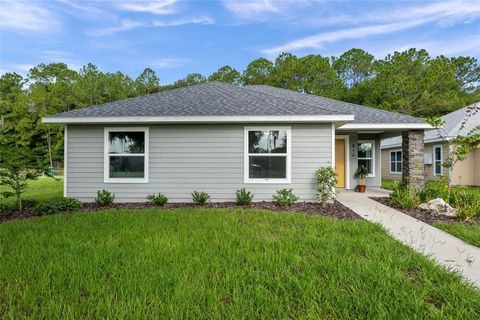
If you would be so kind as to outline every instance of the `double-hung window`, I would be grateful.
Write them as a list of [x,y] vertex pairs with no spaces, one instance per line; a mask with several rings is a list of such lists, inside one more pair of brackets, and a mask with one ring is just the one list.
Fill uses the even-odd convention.
[[257,128],[245,128],[245,166],[244,170],[246,183],[290,183],[290,149],[291,131],[290,127],[259,127]]
[[440,145],[436,145],[433,147],[434,153],[434,175],[442,175],[443,173],[443,168],[442,164],[443,160],[442,153],[442,146]]
[[104,168],[104,182],[113,183],[144,183],[148,182],[148,128],[144,127],[128,127],[124,128],[105,128],[105,142],[104,147],[105,151]]
[[376,141],[370,140],[366,141],[359,141],[358,144],[358,166],[363,166],[367,167],[368,171],[368,176],[370,177],[374,177],[375,175],[374,169],[375,165],[375,160],[374,156],[375,152],[374,148],[375,142]]
[[402,151],[400,150],[392,150],[394,151],[390,151],[390,173],[402,173]]

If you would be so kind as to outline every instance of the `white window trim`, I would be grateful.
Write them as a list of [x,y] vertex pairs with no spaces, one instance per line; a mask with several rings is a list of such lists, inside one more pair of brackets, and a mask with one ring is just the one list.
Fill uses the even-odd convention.
[[[371,157],[372,163],[372,174],[368,174],[366,177],[375,177],[375,173],[376,169],[375,164],[375,140],[358,140],[358,144],[365,143],[371,143],[372,145],[372,159]],[[358,160],[363,160],[361,159],[367,160],[371,158],[360,158],[358,155],[358,150],[357,151],[357,166],[358,164]],[[357,150],[358,148],[359,150],[358,146],[357,144]]]
[[[148,183],[149,153],[149,127],[105,127],[104,130],[104,183]],[[122,132],[142,131],[145,133],[144,150],[144,154],[136,154],[120,155],[123,156],[145,156],[144,165],[144,178],[109,178],[109,167],[110,169],[109,160],[109,151],[108,153],[109,143],[108,139],[109,137],[109,132],[113,132]]]
[[[441,145],[433,145],[433,172],[434,176],[442,176],[443,174],[443,146]],[[440,174],[436,173],[436,162],[439,161],[440,161]],[[438,161],[436,158],[436,151],[435,153],[436,148],[440,148],[440,158]]]
[[[392,158],[391,156],[392,152],[395,152],[395,158],[397,152],[402,152],[402,161],[401,159],[402,165],[402,170],[403,168],[403,153],[402,149],[394,149],[389,151],[389,172],[392,174],[402,174],[402,172],[392,171],[391,168]],[[395,161],[396,164],[399,161]]]
[[[258,127],[244,127],[244,183],[275,184],[290,184],[291,182],[291,127],[279,126],[262,126]],[[248,143],[249,143],[248,134],[249,131],[260,131],[264,130],[285,130],[287,133],[287,154],[276,154],[272,153],[266,154],[249,154]],[[276,178],[249,178],[249,155],[264,156],[281,156],[286,157],[286,179]]]

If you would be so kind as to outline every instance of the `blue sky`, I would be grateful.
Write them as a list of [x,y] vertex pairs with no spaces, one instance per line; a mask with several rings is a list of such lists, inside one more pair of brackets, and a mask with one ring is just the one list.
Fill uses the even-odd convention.
[[121,71],[135,78],[146,67],[152,67],[165,85],[194,72],[208,75],[223,65],[230,65],[242,71],[251,60],[260,57],[274,58],[283,50],[301,56],[312,53],[328,56],[337,55],[353,47],[361,48],[382,59],[388,53],[413,47],[426,49],[433,55],[443,54],[449,56],[467,55],[480,58],[480,1],[279,1],[261,0],[241,1],[119,0],[115,1],[47,0],[40,1],[0,0],[0,73],[15,72],[25,75],[32,66],[39,63],[64,62],[76,70],[88,62],[94,63],[103,71]]

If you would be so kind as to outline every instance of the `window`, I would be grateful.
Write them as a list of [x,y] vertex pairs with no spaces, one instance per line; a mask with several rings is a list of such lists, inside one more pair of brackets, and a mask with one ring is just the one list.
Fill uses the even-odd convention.
[[261,128],[245,128],[245,183],[290,183],[290,133],[291,131],[289,127],[282,127],[268,128],[263,127]]
[[374,167],[375,164],[374,159],[374,146],[375,142],[373,140],[371,141],[359,141],[358,144],[358,166],[366,166],[368,170],[368,175],[369,177],[373,177],[375,176]]
[[443,160],[442,153],[442,146],[440,145],[436,145],[433,147],[434,151],[434,175],[442,175],[443,173],[443,168],[442,164]]
[[148,128],[126,127],[128,128],[105,128],[105,141],[104,148],[105,152],[104,175],[104,182],[113,183],[144,183],[148,182]]
[[390,173],[402,173],[402,151],[400,150],[392,150],[394,151],[390,151]]

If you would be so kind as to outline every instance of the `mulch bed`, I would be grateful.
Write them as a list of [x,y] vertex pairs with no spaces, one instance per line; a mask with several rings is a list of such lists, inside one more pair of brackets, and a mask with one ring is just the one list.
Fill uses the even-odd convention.
[[450,223],[459,223],[467,225],[473,225],[479,222],[471,220],[464,221],[456,217],[451,217],[442,215],[432,214],[426,213],[418,208],[410,211],[404,209],[390,202],[390,199],[387,197],[371,197],[369,198],[385,205],[395,209],[412,217],[429,224],[432,225],[437,222]]
[[[153,205],[149,203],[115,203],[111,205],[102,207],[98,206],[94,203],[84,203],[84,207],[74,212],[91,212],[108,209],[141,209],[152,208],[173,210],[185,208],[211,208],[234,209],[257,209],[274,211],[279,212],[303,212],[314,215],[326,216],[337,219],[352,220],[363,219],[347,207],[336,201],[332,204],[323,205],[319,203],[309,202],[300,202],[287,206],[280,206],[275,202],[265,202],[257,202],[244,206],[237,205],[233,202],[216,202],[208,203],[202,206],[191,203],[167,203],[162,207]],[[0,223],[12,220],[31,218],[35,216],[31,210],[26,209],[22,211],[15,211],[11,214],[7,216],[0,216]],[[63,212],[60,214],[72,214],[69,212]]]

